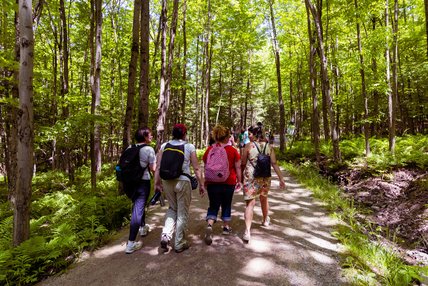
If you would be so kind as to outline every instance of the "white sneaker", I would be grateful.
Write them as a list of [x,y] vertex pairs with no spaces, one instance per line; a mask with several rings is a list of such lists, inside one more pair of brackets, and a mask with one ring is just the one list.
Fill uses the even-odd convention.
[[133,252],[142,248],[142,242],[138,241],[137,242],[133,241],[128,241],[126,248],[126,253],[129,254],[133,253]]
[[147,236],[150,230],[150,227],[147,225],[144,226],[139,228],[139,232],[140,236]]
[[242,237],[242,238],[245,243],[249,243],[249,242],[251,238],[250,232],[245,231]]
[[265,220],[262,224],[263,226],[268,227],[270,224],[270,218],[268,215]]

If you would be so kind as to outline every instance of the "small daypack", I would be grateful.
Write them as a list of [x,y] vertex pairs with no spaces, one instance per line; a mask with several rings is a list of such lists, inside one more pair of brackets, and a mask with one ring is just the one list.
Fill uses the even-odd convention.
[[225,182],[230,174],[229,167],[229,163],[227,153],[225,149],[228,146],[223,146],[220,144],[214,144],[209,152],[207,157],[207,161],[205,165],[205,180],[208,182]]
[[271,177],[271,160],[270,155],[266,154],[265,153],[267,144],[266,142],[264,147],[263,152],[261,152],[258,146],[258,144],[254,143],[259,153],[257,157],[256,164],[254,167],[254,173],[253,175],[255,178],[260,177]]
[[132,198],[133,194],[134,186],[141,181],[143,175],[146,168],[141,167],[140,162],[139,153],[140,149],[147,145],[146,144],[138,145],[134,144],[125,150],[121,155],[118,163],[115,168],[116,172],[116,179],[123,183],[124,191],[128,197]]
[[162,153],[162,157],[160,165],[160,177],[165,180],[169,180],[176,179],[182,174],[182,170],[184,159],[184,152],[185,144],[178,145],[174,145],[167,143]]

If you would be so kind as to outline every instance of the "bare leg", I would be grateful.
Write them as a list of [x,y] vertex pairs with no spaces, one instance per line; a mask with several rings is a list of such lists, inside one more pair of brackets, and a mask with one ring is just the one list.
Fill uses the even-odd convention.
[[267,217],[269,212],[269,208],[268,197],[266,196],[260,195],[260,201],[262,212],[263,218],[263,222],[265,221]]
[[255,204],[255,199],[250,200],[246,201],[246,207],[244,217],[245,219],[246,231],[249,235],[250,231],[253,217],[253,211]]

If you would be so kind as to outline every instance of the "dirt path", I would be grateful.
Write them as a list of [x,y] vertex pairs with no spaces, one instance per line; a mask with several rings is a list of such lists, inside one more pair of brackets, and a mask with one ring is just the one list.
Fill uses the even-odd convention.
[[233,203],[232,224],[233,233],[229,236],[221,235],[221,221],[214,225],[214,234],[213,245],[207,246],[203,241],[206,210],[208,203],[207,197],[201,198],[195,191],[192,200],[188,239],[191,243],[191,248],[178,254],[173,251],[163,253],[159,247],[159,240],[166,207],[155,206],[150,209],[147,222],[153,229],[143,240],[143,248],[130,255],[124,253],[129,228],[122,230],[117,239],[104,247],[92,253],[64,274],[56,277],[51,277],[38,285],[189,285],[311,285],[345,285],[337,261],[338,247],[336,240],[329,234],[335,222],[330,219],[320,204],[313,200],[310,193],[285,173],[287,189],[283,191],[279,190],[277,178],[273,177],[270,198],[270,207],[271,225],[267,228],[261,226],[261,213],[259,201],[256,205],[252,230],[252,241],[245,245],[240,238],[244,230],[243,212],[245,206],[242,194],[235,194]]

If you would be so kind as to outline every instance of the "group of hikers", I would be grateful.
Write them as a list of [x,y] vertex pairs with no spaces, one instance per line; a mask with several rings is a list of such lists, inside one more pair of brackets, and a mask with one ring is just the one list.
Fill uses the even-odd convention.
[[[245,231],[242,236],[242,240],[246,243],[250,242],[254,207],[259,197],[263,216],[262,226],[270,226],[268,197],[271,181],[271,165],[278,176],[281,189],[285,188],[284,178],[277,164],[274,149],[270,146],[269,139],[263,131],[263,127],[260,123],[245,130],[238,140],[238,151],[231,139],[231,130],[221,125],[216,125],[211,132],[212,142],[203,155],[204,169],[203,175],[196,153],[196,149],[194,145],[186,141],[187,129],[184,124],[175,124],[172,130],[172,140],[162,144],[157,155],[150,145],[153,138],[151,130],[146,127],[138,129],[135,134],[136,145],[129,146],[127,150],[135,149],[136,156],[141,170],[137,179],[131,184],[124,183],[124,190],[133,202],[129,236],[125,252],[129,255],[142,247],[142,242],[136,237],[148,235],[149,226],[145,224],[145,207],[150,195],[150,179],[154,173],[154,187],[157,194],[162,193],[169,205],[165,215],[165,219],[160,240],[160,247],[167,252],[169,246],[173,246],[175,251],[179,253],[189,248],[190,244],[186,239],[185,233],[188,223],[192,189],[198,189],[202,198],[208,192],[209,204],[206,217],[207,224],[204,239],[206,245],[211,245],[213,240],[213,229],[221,207],[222,235],[230,235],[232,231],[230,226],[233,196],[235,192],[242,192],[246,203],[245,214]],[[194,177],[190,173],[190,165],[193,169]]]

